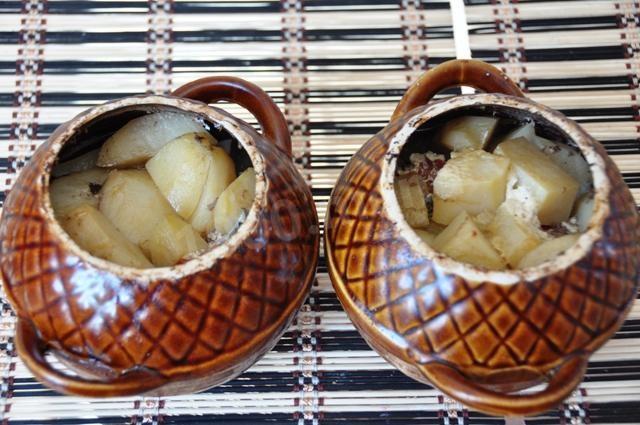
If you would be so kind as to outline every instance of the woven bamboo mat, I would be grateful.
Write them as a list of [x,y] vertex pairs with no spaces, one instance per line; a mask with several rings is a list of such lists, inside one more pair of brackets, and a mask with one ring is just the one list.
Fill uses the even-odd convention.
[[[312,188],[322,219],[332,184],[349,157],[368,138],[384,126],[405,87],[425,69],[456,56],[469,56],[498,64],[533,98],[573,117],[605,145],[640,202],[639,86],[640,56],[640,7],[636,1],[564,1],[456,0],[242,0],[217,2],[156,0],[44,1],[0,1],[0,201],[33,151],[58,125],[86,108],[110,99],[145,92],[165,93],[197,77],[220,74],[237,75],[263,86],[281,106],[292,128],[296,161]],[[200,394],[166,398],[85,399],[60,395],[35,382],[15,354],[13,340],[15,319],[7,303],[3,301],[0,320],[0,419],[9,424],[361,424],[591,424],[640,423],[640,302],[636,303],[621,332],[593,357],[584,383],[562,407],[529,419],[491,417],[466,409],[434,389],[406,378],[371,351],[355,330],[335,298],[322,260],[316,284],[295,322],[276,348],[238,379]],[[250,121],[246,112],[230,106],[231,111]]]

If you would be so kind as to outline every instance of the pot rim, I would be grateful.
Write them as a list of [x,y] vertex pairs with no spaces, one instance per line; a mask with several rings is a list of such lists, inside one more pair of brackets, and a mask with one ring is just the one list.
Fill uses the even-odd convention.
[[[266,207],[269,184],[265,171],[264,159],[255,143],[254,136],[243,129],[242,125],[250,125],[220,109],[192,99],[160,95],[143,95],[127,97],[111,101],[86,110],[59,127],[52,135],[49,141],[42,146],[48,148],[39,171],[42,178],[37,182],[43,195],[43,201],[40,206],[43,216],[51,227],[51,231],[72,254],[96,269],[108,272],[123,279],[148,283],[159,279],[174,280],[212,268],[217,260],[232,254],[255,229],[258,225],[258,213]],[[206,251],[183,263],[168,267],[156,267],[144,269],[123,266],[92,255],[81,247],[68,235],[54,215],[49,192],[51,173],[57,157],[63,147],[79,129],[105,114],[122,109],[135,109],[136,106],[158,107],[163,110],[173,110],[195,114],[223,128],[239,142],[248,154],[253,166],[256,177],[255,198],[244,221],[225,242]]]
[[[411,117],[403,124],[390,141],[383,161],[380,179],[380,189],[383,200],[383,207],[387,215],[398,227],[399,233],[414,250],[434,262],[442,272],[459,276],[470,282],[490,282],[502,285],[510,285],[523,281],[534,281],[561,271],[569,267],[588,254],[594,243],[602,237],[604,222],[608,216],[610,209],[608,202],[611,184],[606,173],[606,160],[595,148],[596,141],[576,123],[555,110],[528,99],[499,94],[482,93],[469,95],[459,95],[428,104],[411,112]],[[536,121],[542,119],[555,127],[577,146],[587,161],[593,178],[594,192],[594,210],[587,230],[583,232],[573,246],[552,260],[530,268],[509,270],[492,270],[457,261],[446,255],[435,250],[422,240],[405,219],[396,196],[394,182],[399,154],[412,133],[425,122],[441,114],[454,110],[476,106],[496,106],[524,111],[535,116]]]

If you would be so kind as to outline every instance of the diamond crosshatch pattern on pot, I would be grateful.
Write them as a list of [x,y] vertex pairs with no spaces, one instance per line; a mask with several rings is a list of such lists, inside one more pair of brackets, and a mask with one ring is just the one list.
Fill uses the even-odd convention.
[[639,252],[635,234],[627,230],[638,228],[638,215],[626,207],[633,199],[611,162],[607,160],[607,172],[613,184],[609,199],[612,213],[605,226],[606,241],[598,241],[590,252],[578,262],[576,269],[562,270],[536,282],[502,286],[484,283],[475,284],[446,273],[414,251],[402,237],[382,206],[380,191],[381,165],[386,156],[389,142],[399,127],[412,117],[407,117],[396,122],[367,142],[346,167],[334,190],[327,222],[329,253],[337,270],[339,280],[361,311],[379,325],[403,338],[420,357],[420,362],[441,361],[460,365],[480,374],[493,373],[495,369],[519,366],[543,366],[551,370],[564,356],[589,352],[601,344],[603,334],[617,324],[621,312],[627,310],[629,297],[637,290],[638,277],[635,273]]
[[[304,183],[291,164],[280,161],[281,152],[264,140],[257,140],[256,144],[266,164],[281,162],[280,166],[265,167],[269,178],[266,208],[260,211],[258,225],[235,253],[217,262],[211,269],[175,282],[163,280],[141,281],[122,281],[114,275],[99,275],[93,266],[62,250],[50,224],[38,212],[43,192],[30,185],[41,180],[38,174],[43,167],[35,166],[26,168],[14,186],[15,194],[4,206],[4,221],[1,252],[2,270],[13,277],[9,295],[53,345],[79,356],[90,356],[119,371],[142,366],[169,374],[180,374],[180,365],[197,365],[214,359],[223,353],[242,348],[253,337],[279,321],[292,300],[305,290],[305,281],[318,236],[305,230],[316,227],[309,215],[290,216],[290,209],[275,206],[290,205],[293,211],[303,211],[312,201],[304,191]],[[284,225],[288,233],[284,240],[277,223]],[[44,156],[39,149],[33,159],[35,164]],[[249,134],[256,135],[248,126],[241,124]],[[248,255],[264,249],[264,255]],[[48,272],[39,274],[37,264]],[[94,285],[96,277],[101,279],[102,285]],[[300,220],[296,225],[286,226],[293,220]]]
[[[311,186],[321,221],[324,217],[329,193],[346,162],[361,145],[387,123],[397,101],[420,66],[432,67],[455,56],[449,2],[437,0],[315,1],[268,0],[256,2],[171,1],[170,19],[164,28],[170,30],[170,66],[162,68],[161,82],[171,80],[172,88],[208,75],[238,75],[263,87],[284,109],[286,68],[282,48],[306,48],[307,79],[295,90],[304,90],[308,112],[307,137],[294,145],[294,155],[306,161],[303,172]],[[306,351],[296,341],[297,326],[293,326],[270,353],[242,376],[220,387],[186,397],[161,397],[159,413],[147,416],[139,397],[110,400],[65,398],[38,383],[14,354],[13,329],[16,318],[5,301],[0,322],[0,419],[16,425],[86,423],[135,424],[154,422],[179,425],[187,422],[315,425],[365,422],[372,425],[479,424],[506,422],[503,418],[483,415],[452,402],[437,391],[404,375],[371,350],[350,322],[333,291],[321,257],[313,308],[302,318],[314,327],[310,337],[322,343]],[[504,66],[511,78],[525,77],[529,97],[559,110],[579,122],[607,148],[636,197],[640,200],[640,170],[637,116],[637,1],[509,1],[475,0],[465,5],[473,57]],[[10,159],[42,142],[56,126],[88,107],[116,98],[157,88],[149,84],[149,31],[156,30],[152,3],[141,2],[49,1],[5,1],[1,8],[3,62],[0,67],[0,201],[16,178]],[[584,382],[563,407],[516,423],[622,423],[640,417],[640,304],[636,303],[628,320],[616,336],[592,357]],[[302,13],[296,12],[304,32],[300,41],[278,40],[283,18],[290,16],[284,2],[303,5]],[[23,76],[15,63],[25,60],[38,62],[27,82],[39,93],[33,103],[14,104],[14,94],[23,91],[16,85]],[[308,408],[299,386],[302,356],[314,358],[314,380],[318,380]],[[35,111],[37,116],[19,115],[21,128],[34,129],[17,148],[10,130],[21,110]],[[23,39],[37,30],[47,35],[37,40],[37,50],[19,52]],[[415,4],[424,21],[402,19],[408,7]],[[508,54],[526,47],[518,63],[510,66]],[[518,21],[507,34],[498,21],[511,22]],[[250,115],[230,106],[235,115],[251,122]],[[300,414],[302,408],[314,411],[314,420]],[[512,35],[523,41],[511,45]],[[421,33],[412,33],[414,22]]]

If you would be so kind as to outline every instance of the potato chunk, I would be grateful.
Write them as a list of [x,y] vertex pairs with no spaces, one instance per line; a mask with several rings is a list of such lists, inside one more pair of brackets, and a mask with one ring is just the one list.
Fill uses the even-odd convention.
[[165,144],[178,137],[187,133],[200,132],[207,134],[203,125],[197,121],[194,116],[188,114],[173,112],[158,112],[133,119],[126,124],[110,137],[103,145],[98,156],[97,165],[103,167],[127,167],[143,164],[160,150]]
[[579,184],[578,195],[588,192],[592,186],[592,181],[591,172],[588,164],[582,155],[575,149],[564,144],[554,142],[537,136],[534,140],[534,144],[555,163],[568,174],[572,176]]
[[96,167],[97,157],[98,159],[99,150],[95,149],[70,160],[56,164],[53,168],[51,173],[53,177],[57,177],[91,169]]
[[51,182],[50,189],[50,196],[52,207],[57,218],[64,218],[71,211],[80,205],[85,204],[91,205],[97,207],[99,201],[97,195],[108,174],[107,170],[96,168],[71,174],[56,179]]
[[82,204],[71,210],[61,225],[79,246],[93,255],[123,266],[139,268],[146,268],[153,266],[139,248],[131,242],[97,209],[93,206],[88,204]]
[[490,269],[504,269],[506,265],[504,260],[479,229],[467,212],[462,211],[445,229],[445,230],[436,237],[432,244],[434,248],[456,260],[463,262]]
[[593,213],[594,205],[594,193],[588,193],[583,195],[577,200],[574,208],[575,212],[574,215],[575,215],[580,232],[584,232],[588,229],[591,218]]
[[440,143],[446,147],[454,151],[459,151],[467,149],[484,149],[492,135],[498,120],[498,119],[490,117],[472,116],[461,116],[450,121],[445,124],[440,134]]
[[492,222],[488,227],[491,242],[508,262],[511,266],[516,266],[522,257],[541,243],[540,232],[534,224],[520,216],[516,212],[518,205],[513,201],[507,200],[498,209]]
[[222,192],[217,201],[214,208],[214,221],[216,231],[222,234],[228,234],[236,227],[238,223],[247,213],[251,207],[255,197],[256,176],[253,168],[248,168],[242,173]]
[[158,222],[169,214],[176,214],[168,202],[159,191],[145,170],[115,170],[110,173],[101,191],[99,209],[132,243],[139,244],[150,238],[154,232]]
[[462,152],[452,157],[439,172],[434,182],[434,221],[443,224],[447,224],[463,210],[474,215],[486,210],[493,211],[504,201],[505,195],[507,178],[510,167],[509,159],[480,150]]
[[236,178],[235,165],[231,158],[222,148],[216,147],[212,147],[211,152],[211,161],[200,199],[190,219],[192,227],[199,232],[206,234],[214,229],[214,216],[213,209],[218,198],[227,186]]
[[519,268],[526,268],[533,267],[553,259],[574,245],[580,236],[579,234],[569,234],[543,242],[523,257],[520,261],[518,265]]
[[141,247],[148,253],[154,265],[159,266],[172,266],[187,255],[206,248],[207,244],[197,232],[187,223],[174,213],[164,215],[159,221],[153,231],[149,239],[141,243]]
[[395,189],[400,206],[405,218],[410,226],[415,227],[426,227],[429,223],[429,213],[425,201],[425,197],[420,184],[420,177],[416,174],[412,174],[402,175],[397,178],[395,182]]
[[590,190],[592,183],[592,179],[589,165],[579,151],[563,143],[557,143],[536,135],[534,123],[530,123],[518,128],[507,135],[503,140],[509,140],[523,137],[532,143],[555,163],[578,182],[580,186],[578,191],[578,195],[585,193]]
[[198,133],[189,133],[176,138],[164,146],[147,162],[145,166],[154,183],[180,216],[187,219],[191,217],[200,200],[211,162],[211,150],[212,146],[209,139]]
[[436,235],[433,234],[425,230],[419,229],[414,229],[414,230],[422,240],[426,243],[431,246],[433,243],[435,239]]
[[533,196],[538,216],[542,224],[549,225],[560,223],[568,218],[575,200],[578,189],[578,182],[557,165],[547,156],[541,152],[533,145],[524,138],[519,138],[503,142],[496,148],[495,152],[510,159],[519,184],[525,186]]

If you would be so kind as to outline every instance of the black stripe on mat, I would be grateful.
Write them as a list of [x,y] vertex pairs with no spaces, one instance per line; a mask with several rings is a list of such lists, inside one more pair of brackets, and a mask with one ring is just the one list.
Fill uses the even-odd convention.
[[[316,372],[320,383],[317,388],[321,391],[372,391],[425,390],[433,387],[414,380],[395,369],[379,370],[363,370],[351,371],[322,371]],[[203,391],[212,394],[233,393],[274,392],[293,392],[298,390],[292,381],[290,372],[246,372],[237,378],[219,386]],[[632,381],[640,379],[640,359],[631,361],[599,362],[590,362],[584,382],[617,382],[623,385],[627,381]],[[64,396],[40,384],[34,378],[15,378],[14,383],[13,398],[27,397]],[[321,350],[318,358],[322,358]]]

